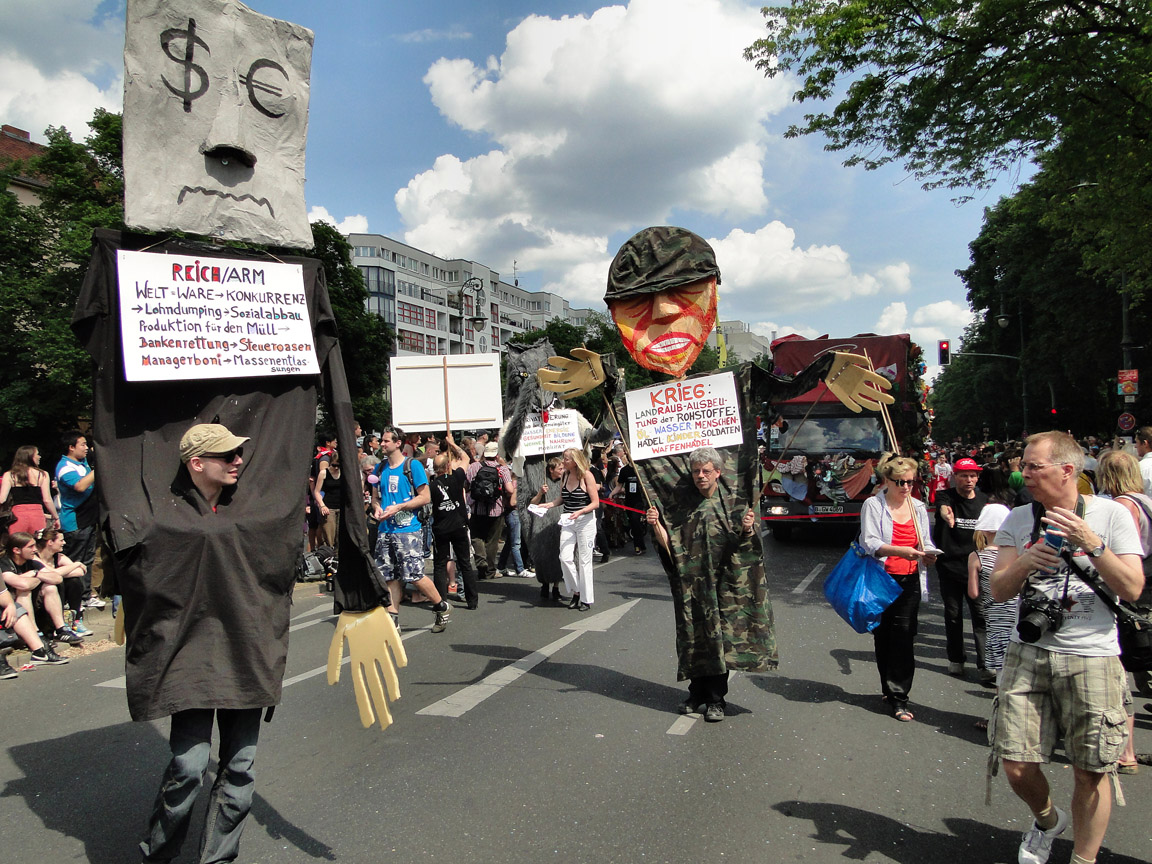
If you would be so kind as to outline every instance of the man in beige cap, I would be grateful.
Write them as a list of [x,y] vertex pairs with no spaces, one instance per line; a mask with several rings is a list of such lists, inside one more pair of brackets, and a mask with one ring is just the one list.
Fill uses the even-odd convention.
[[242,453],[243,445],[250,439],[234,435],[221,424],[199,424],[190,428],[180,441],[180,457],[190,476],[191,481],[214,511],[223,491],[227,487],[235,485],[239,478],[239,468],[243,464]]
[[[204,826],[201,862],[233,861],[254,794],[254,758],[258,742],[261,711],[279,699],[254,686],[249,696],[227,686],[242,669],[241,679],[268,659],[236,648],[218,649],[219,636],[234,629],[236,623],[213,609],[202,609],[187,629],[164,630],[158,621],[166,604],[213,593],[218,580],[244,583],[249,562],[238,559],[235,573],[187,572],[184,586],[157,585],[155,596],[146,591],[135,622],[136,637],[129,640],[129,668],[129,698],[143,685],[166,693],[163,708],[171,713],[170,747],[172,755],[159,790],[141,850],[144,862],[172,860],[180,851],[210,758],[214,722],[220,733],[219,766]],[[230,520],[221,512],[231,501],[243,463],[243,447],[250,439],[232,434],[225,426],[212,423],[192,426],[178,444],[182,466],[172,487],[187,510],[184,517],[198,525],[202,541],[210,542],[231,531]],[[287,603],[276,621],[270,621],[272,632],[287,628]],[[282,678],[282,657],[271,658]],[[142,647],[147,656],[136,657]]]

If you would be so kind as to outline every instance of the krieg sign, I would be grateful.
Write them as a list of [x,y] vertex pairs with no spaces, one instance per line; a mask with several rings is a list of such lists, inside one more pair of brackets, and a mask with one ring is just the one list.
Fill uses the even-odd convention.
[[703,446],[720,447],[742,444],[743,436],[735,379],[733,373],[723,373],[626,392],[626,399],[633,458],[638,460],[690,451]]
[[319,373],[301,265],[274,262],[190,257],[120,250],[117,254],[120,316],[125,376],[128,381],[186,380]]

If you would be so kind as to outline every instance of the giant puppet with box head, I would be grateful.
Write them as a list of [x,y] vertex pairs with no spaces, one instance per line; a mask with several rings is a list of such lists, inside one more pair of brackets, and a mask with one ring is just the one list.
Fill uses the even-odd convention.
[[[887,381],[867,368],[866,358],[841,353],[825,355],[793,378],[776,376],[750,362],[722,372],[684,377],[700,353],[716,320],[720,271],[713,249],[703,238],[681,227],[659,226],[639,231],[620,248],[609,269],[605,299],[628,353],[640,366],[672,376],[668,383],[625,393],[622,370],[603,377],[595,373],[601,359],[578,349],[573,359],[555,358],[540,374],[543,387],[574,393],[580,384],[604,380],[609,420],[626,439],[643,489],[658,514],[658,550],[670,581],[674,603],[679,680],[725,676],[730,669],[760,672],[775,669],[778,659],[771,604],[767,589],[759,533],[740,530],[758,499],[756,417],[768,415],[772,404],[804,393],[822,380],[852,411],[875,410],[892,401]],[[712,446],[720,459],[714,495],[703,497],[693,479],[690,454],[702,446]]]
[[[220,733],[220,768],[205,830],[202,861],[232,860],[252,797],[251,768],[259,725],[251,719],[279,704],[286,661],[291,595],[300,550],[313,427],[321,393],[335,419],[340,449],[355,453],[354,423],[334,320],[320,261],[133,231],[98,230],[72,327],[95,363],[93,438],[99,458],[100,523],[123,602],[119,626],[126,641],[126,684],[130,713],[136,721],[172,716],[172,755],[141,850],[144,860],[167,860],[177,855],[207,763],[214,717]],[[127,10],[124,136],[125,222],[137,231],[176,231],[297,248],[313,246],[304,208],[303,172],[312,32],[256,13],[233,0],[129,0]],[[356,696],[363,725],[391,723],[384,691],[398,698],[395,665],[405,663],[403,647],[380,603],[384,592],[368,546],[363,510],[348,508],[339,539],[340,568],[334,598],[341,615],[329,654],[329,681],[337,678],[346,638],[352,654]],[[360,500],[360,471],[343,475],[348,500]]]

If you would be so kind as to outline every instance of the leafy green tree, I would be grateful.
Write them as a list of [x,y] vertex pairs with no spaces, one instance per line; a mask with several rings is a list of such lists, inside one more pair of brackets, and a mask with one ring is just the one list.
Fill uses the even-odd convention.
[[896,160],[931,188],[988,187],[1001,174],[1039,157],[1056,187],[1084,190],[1064,199],[1053,215],[1065,231],[1079,236],[1081,257],[1098,273],[1124,274],[1137,290],[1152,278],[1152,252],[1147,241],[1152,190],[1152,93],[1147,72],[1152,66],[1152,5],[1143,0],[941,0],[926,4],[910,0],[794,0],[790,5],[765,7],[768,34],[744,52],[769,77],[790,71],[800,78],[794,101],[831,103],[788,130],[789,136],[819,133],[827,137],[827,149],[849,153],[846,164],[875,168]]
[[[361,271],[351,262],[352,247],[335,227],[325,222],[314,222],[311,227],[316,248],[306,254],[323,262],[329,296],[338,327],[341,349],[354,415],[365,430],[382,428],[390,422],[391,407],[384,395],[388,380],[388,358],[393,353],[394,333],[383,319],[366,309],[368,294]],[[322,407],[322,424],[329,424],[330,420]]]
[[[85,142],[74,142],[66,129],[47,129],[48,145],[39,158],[25,166],[9,165],[0,179],[0,220],[5,227],[0,238],[0,325],[7,341],[0,358],[0,457],[5,461],[17,446],[31,442],[41,447],[46,461],[55,455],[57,433],[91,414],[91,364],[69,327],[88,261],[92,229],[99,227],[122,227],[122,184],[119,159],[121,117],[98,109],[93,119],[91,134]],[[33,172],[47,182],[40,206],[22,206],[7,188],[16,171]]]
[[[965,283],[976,320],[966,331],[960,352],[937,380],[931,401],[936,413],[934,435],[945,440],[958,435],[977,438],[985,427],[996,437],[1012,437],[1049,428],[1070,429],[1077,434],[1111,433],[1123,405],[1116,394],[1116,371],[1121,365],[1119,340],[1122,297],[1114,284],[1083,270],[1082,240],[1047,219],[1054,198],[1043,171],[1037,179],[986,211],[981,233],[970,245],[972,265],[957,273]],[[1132,333],[1145,333],[1152,320],[1148,302],[1136,298],[1130,312]],[[1002,354],[1020,358],[1019,363],[997,358],[975,356],[979,353]],[[1023,416],[1022,384],[1027,386],[1028,417]],[[1149,405],[1147,396],[1132,406],[1138,413]],[[1003,315],[1006,328],[996,322]]]

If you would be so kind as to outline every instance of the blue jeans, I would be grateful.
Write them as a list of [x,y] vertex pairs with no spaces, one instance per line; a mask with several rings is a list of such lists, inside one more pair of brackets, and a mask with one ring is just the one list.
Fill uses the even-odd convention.
[[217,778],[213,786],[200,848],[200,864],[215,864],[234,861],[238,855],[239,842],[254,794],[254,759],[258,741],[261,708],[232,710],[194,709],[178,712],[172,716],[170,739],[172,758],[165,772],[145,838],[139,846],[145,862],[170,861],[179,855],[210,757],[213,720],[214,716],[220,735]]
[[523,572],[524,567],[520,549],[521,543],[521,529],[518,511],[514,508],[509,508],[505,514],[505,522],[508,529],[508,538],[502,550],[498,566],[501,570],[506,568],[510,555],[517,574]]

